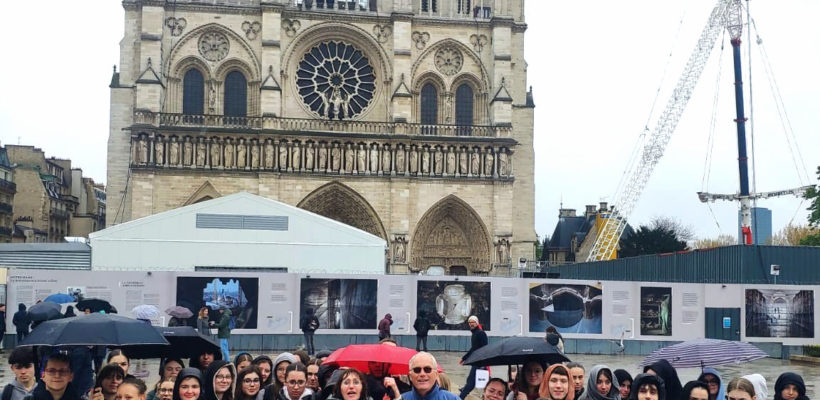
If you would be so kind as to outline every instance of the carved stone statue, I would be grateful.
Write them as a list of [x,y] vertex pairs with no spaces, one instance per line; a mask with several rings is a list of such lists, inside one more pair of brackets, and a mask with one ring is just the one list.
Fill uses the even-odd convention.
[[169,165],[173,166],[177,166],[179,163],[179,150],[180,152],[179,144],[176,137],[172,137],[170,141],[169,148]]
[[430,154],[427,148],[424,148],[422,153],[421,164],[421,171],[423,175],[428,175],[430,171]]
[[471,174],[476,176],[480,174],[480,156],[477,151],[474,150],[471,154],[471,165],[470,172]]
[[360,144],[357,153],[357,169],[359,173],[363,173],[366,169],[367,165],[366,164],[366,150],[363,144]]
[[201,137],[197,140],[196,161],[196,167],[202,167],[206,164],[207,152],[206,145]]
[[443,171],[443,154],[440,148],[435,149],[434,158],[434,173],[437,175],[441,175]]
[[404,263],[406,260],[406,246],[407,242],[405,236],[396,236],[394,243],[394,262],[400,263]]
[[298,142],[294,142],[291,148],[291,166],[294,171],[300,170],[301,166],[301,144]]
[[355,150],[351,144],[347,144],[345,151],[345,168],[346,172],[350,173],[354,170],[355,154]]
[[331,152],[331,170],[334,172],[338,172],[341,168],[342,160],[341,153],[342,151],[337,143],[334,143]]
[[244,169],[247,164],[247,154],[246,145],[243,138],[240,138],[237,147],[237,154],[236,163],[238,168]]
[[327,149],[324,145],[320,143],[319,146],[317,158],[318,160],[318,168],[321,172],[325,172],[327,169]]
[[265,143],[264,152],[264,169],[272,169],[274,165],[275,150],[273,144],[271,140],[267,140]]
[[371,174],[377,174],[379,167],[379,159],[378,146],[375,144],[371,145],[369,157],[370,161],[370,170]]
[[149,162],[148,147],[148,138],[143,137],[138,140],[138,163],[145,164]]
[[468,165],[467,160],[468,156],[466,152],[467,151],[460,151],[459,156],[459,173],[464,175],[468,174]]
[[306,148],[305,151],[305,169],[309,171],[313,171],[314,162],[314,158],[315,150],[312,144],[313,143],[308,143]]
[[283,141],[279,143],[279,171],[286,171],[288,166],[288,153],[287,142]]
[[221,159],[220,155],[221,149],[219,142],[218,144],[218,139],[212,137],[210,145],[210,156],[211,158],[210,163],[211,167],[219,167],[221,164]]
[[508,166],[508,156],[506,152],[502,151],[498,153],[499,172],[499,176],[504,177],[508,176],[509,175]]
[[493,176],[494,158],[493,154],[491,150],[487,149],[486,153],[485,154],[485,168],[484,174],[489,177],[489,176]]
[[391,156],[390,149],[389,145],[385,145],[382,151],[382,156],[381,160],[382,164],[382,170],[385,174],[389,174],[392,168],[391,167]]
[[450,148],[447,154],[446,169],[448,175],[454,175],[456,170],[456,167],[455,148]]
[[223,166],[226,168],[234,168],[234,145],[232,139],[228,138],[225,143],[224,146]]
[[395,163],[395,168],[397,173],[402,174],[405,172],[405,151],[402,145],[396,148]]
[[189,137],[185,137],[183,144],[183,166],[189,166],[193,164],[193,144]]
[[215,86],[215,83],[211,82],[209,90],[209,113],[214,115],[216,111],[215,106],[216,108],[216,100],[217,94]]
[[164,157],[164,143],[161,137],[156,138],[155,147],[155,163],[158,165],[164,165],[165,158]]
[[417,152],[415,147],[412,147],[410,151],[409,158],[409,172],[414,174],[417,173],[418,169],[418,157]]
[[260,163],[260,153],[258,144],[256,141],[252,141],[250,146],[251,146],[250,154],[251,156],[251,161],[250,165],[252,169],[259,169]]
[[509,263],[509,241],[505,238],[501,238],[496,242],[496,246],[497,262],[500,264],[505,264]]

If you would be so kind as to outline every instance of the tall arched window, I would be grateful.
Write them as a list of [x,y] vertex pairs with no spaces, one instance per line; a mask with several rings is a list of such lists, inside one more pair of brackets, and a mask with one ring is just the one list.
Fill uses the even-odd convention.
[[188,115],[199,115],[204,113],[204,80],[201,72],[195,68],[190,68],[185,74],[183,80],[183,114]]
[[[420,123],[424,125],[434,125],[438,123],[438,94],[435,86],[431,83],[427,83],[422,87],[420,99]],[[422,134],[435,134],[435,127],[422,127]]]
[[247,82],[245,77],[240,71],[232,71],[226,75],[224,86],[224,116],[247,116]]
[[462,126],[459,130],[459,135],[471,135],[471,127],[474,122],[473,114],[474,106],[474,97],[472,88],[468,83],[463,83],[456,89],[456,100],[455,119],[456,125]]

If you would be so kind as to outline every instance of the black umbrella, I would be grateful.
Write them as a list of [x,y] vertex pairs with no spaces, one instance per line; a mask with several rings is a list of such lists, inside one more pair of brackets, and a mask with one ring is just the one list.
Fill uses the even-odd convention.
[[76,309],[84,312],[87,308],[92,313],[96,313],[102,311],[109,313],[116,313],[115,309],[112,306],[108,301],[100,299],[94,298],[90,298],[79,301],[76,305]]
[[28,314],[33,322],[37,322],[46,321],[63,317],[62,316],[61,309],[61,305],[51,302],[42,302],[31,306],[28,310]]
[[560,362],[571,361],[553,345],[549,343],[542,338],[524,337],[511,337],[492,344],[489,344],[473,352],[464,362],[465,365],[485,366],[492,365],[521,365],[531,360],[541,361],[547,364],[562,363]]
[[125,350],[136,349],[142,346],[153,346],[168,347],[168,341],[150,325],[138,320],[116,315],[95,313],[86,315],[44,322],[37,327],[22,341],[21,346],[28,346],[97,345],[101,346],[120,347]]
[[170,344],[170,346],[146,346],[124,351],[131,358],[139,359],[168,357],[173,358],[189,358],[197,356],[203,352],[209,352],[214,354],[217,359],[221,358],[221,350],[219,345],[208,338],[198,333],[193,327],[187,326],[179,326],[177,327],[154,327],[154,329],[166,339]]

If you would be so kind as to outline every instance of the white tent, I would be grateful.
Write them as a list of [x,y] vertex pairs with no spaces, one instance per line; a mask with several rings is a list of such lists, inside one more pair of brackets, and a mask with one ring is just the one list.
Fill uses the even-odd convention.
[[366,232],[331,219],[282,203],[245,192],[241,192],[134,220],[90,234],[91,270],[138,270],[189,271],[227,268],[272,270],[295,273],[344,273],[377,274],[384,273],[386,241]]

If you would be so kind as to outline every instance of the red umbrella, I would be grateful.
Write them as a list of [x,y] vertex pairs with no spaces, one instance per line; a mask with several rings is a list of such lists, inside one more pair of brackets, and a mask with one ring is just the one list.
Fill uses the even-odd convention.
[[[407,375],[409,372],[409,362],[411,357],[415,355],[417,351],[413,349],[385,344],[361,344],[359,345],[350,345],[336,350],[325,360],[324,364],[353,368],[365,373],[372,373],[371,368],[387,368],[387,375]],[[437,370],[442,371],[439,365]]]

